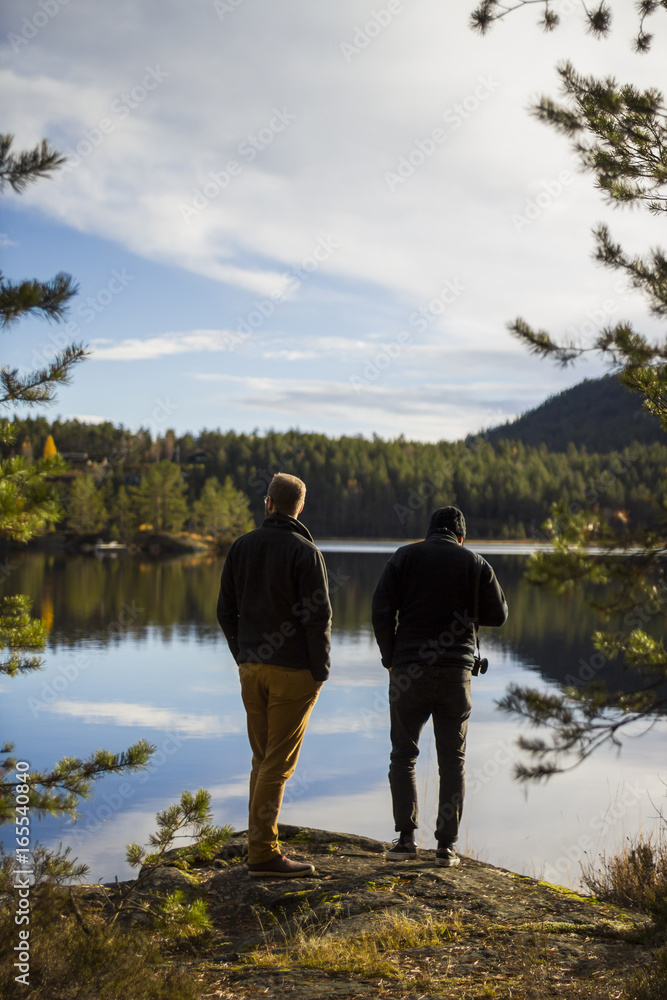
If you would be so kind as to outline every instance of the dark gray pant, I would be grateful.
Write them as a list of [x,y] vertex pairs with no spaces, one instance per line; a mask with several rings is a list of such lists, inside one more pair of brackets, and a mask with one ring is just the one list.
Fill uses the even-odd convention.
[[416,779],[416,761],[419,753],[418,742],[425,723],[432,716],[439,771],[439,802],[435,835],[440,847],[452,846],[457,839],[465,791],[465,774],[464,767],[467,727],[471,709],[471,671],[456,667],[423,666],[417,671],[395,667],[391,672],[389,690],[392,746],[389,775],[396,832],[410,833],[418,828],[418,801]]

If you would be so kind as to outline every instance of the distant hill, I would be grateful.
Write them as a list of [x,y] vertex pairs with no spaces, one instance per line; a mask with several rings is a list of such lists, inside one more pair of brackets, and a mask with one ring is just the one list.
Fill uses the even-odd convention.
[[588,380],[549,398],[545,402],[514,420],[482,432],[484,438],[495,445],[502,439],[520,441],[529,446],[538,446],[543,442],[550,451],[565,452],[570,441],[579,447],[585,446],[589,452],[606,453],[626,447],[634,441],[644,444],[660,441],[665,444],[665,436],[656,417],[641,411],[641,397],[622,386],[613,374],[600,379]]

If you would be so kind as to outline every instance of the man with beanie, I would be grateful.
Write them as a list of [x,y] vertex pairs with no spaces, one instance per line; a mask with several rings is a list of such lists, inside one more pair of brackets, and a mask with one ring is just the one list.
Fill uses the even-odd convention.
[[285,784],[295,769],[309,717],[330,667],[331,612],[325,563],[310,534],[297,518],[303,509],[306,485],[296,477],[280,472],[273,477],[265,498],[266,517],[260,527],[236,539],[228,552],[222,572],[217,617],[239,669],[242,696],[247,716],[247,729],[253,756],[249,790],[248,871],[251,877],[293,878],[311,874],[314,866],[282,856],[278,839],[278,820]]
[[418,826],[418,806],[415,768],[420,734],[427,720],[432,716],[440,777],[438,811],[435,834],[438,845],[435,864],[447,866],[460,864],[455,848],[461,818],[465,787],[464,763],[468,720],[471,709],[471,674],[475,658],[476,640],[473,613],[477,604],[477,624],[500,627],[506,621],[508,610],[505,597],[492,568],[482,557],[463,547],[466,532],[464,515],[457,507],[447,506],[433,512],[425,540],[400,547],[390,559],[379,580],[372,600],[372,622],[383,665],[390,671],[389,690],[392,752],[389,775],[395,825],[400,838],[384,856],[390,860],[416,859],[414,832]]

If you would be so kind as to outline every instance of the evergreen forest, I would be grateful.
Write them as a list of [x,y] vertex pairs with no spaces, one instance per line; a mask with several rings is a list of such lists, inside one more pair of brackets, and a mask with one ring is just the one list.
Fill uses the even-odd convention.
[[171,429],[155,437],[146,430],[135,432],[109,422],[90,424],[74,420],[49,421],[42,417],[14,420],[14,449],[30,461],[56,450],[69,465],[69,472],[53,484],[62,497],[65,512],[58,528],[78,532],[104,532],[119,538],[141,526],[177,531],[183,528],[228,539],[262,522],[263,500],[272,475],[280,470],[303,478],[308,490],[303,519],[316,538],[415,538],[424,536],[432,510],[453,503],[465,512],[469,538],[538,539],[552,504],[559,501],[571,515],[586,510],[603,513],[622,525],[648,527],[657,524],[666,499],[667,443],[629,441],[621,448],[596,453],[571,442],[560,451],[505,438],[491,441],[483,434],[463,441],[430,443],[354,436],[335,437],[298,431],[255,433],[215,430],[177,436]]

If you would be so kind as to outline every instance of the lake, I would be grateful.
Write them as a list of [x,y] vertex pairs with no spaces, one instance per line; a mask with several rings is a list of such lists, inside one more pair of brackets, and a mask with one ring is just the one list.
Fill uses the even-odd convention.
[[[207,555],[156,562],[122,555],[115,558],[33,552],[10,555],[3,593],[27,593],[49,628],[43,671],[2,680],[4,738],[15,742],[17,756],[44,770],[64,755],[86,756],[100,747],[119,752],[143,736],[158,748],[148,771],[100,780],[76,823],[48,818],[32,826],[42,845],[71,844],[72,854],[91,866],[90,881],[129,877],[123,846],[132,841],[144,842],[154,827],[155,813],[178,799],[182,790],[203,787],[211,792],[216,822],[245,829],[250,755],[236,667],[214,616],[222,559]],[[624,736],[622,749],[606,748],[577,768],[542,785],[520,786],[513,778],[519,722],[499,712],[495,704],[511,681],[551,689],[568,674],[581,675],[594,652],[589,636],[598,623],[577,597],[556,597],[524,582],[525,549],[479,545],[494,567],[509,600],[510,618],[504,629],[482,629],[482,652],[490,661],[488,674],[473,679],[473,709],[468,735],[467,790],[459,848],[464,853],[521,873],[576,886],[580,860],[621,849],[627,837],[657,829],[656,809],[664,804],[666,720],[641,726]],[[370,625],[370,598],[394,543],[349,543],[321,542],[330,574],[334,623],[331,675],[313,712],[296,773],[288,784],[281,821],[359,834],[389,841],[395,837],[387,778],[389,745],[386,671],[382,668]],[[418,843],[433,848],[438,769],[429,726],[423,734],[418,770],[422,815]],[[15,846],[4,828],[6,849]]]

